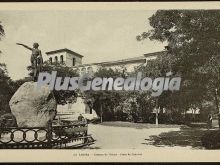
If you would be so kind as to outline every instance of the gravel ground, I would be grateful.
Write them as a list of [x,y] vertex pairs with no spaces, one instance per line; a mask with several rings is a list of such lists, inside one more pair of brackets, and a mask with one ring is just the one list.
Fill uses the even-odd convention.
[[[171,129],[168,125],[164,125],[161,127],[156,128],[155,125],[151,125],[153,127],[151,128],[150,128],[150,124],[146,124],[144,127],[144,124],[131,123],[125,122],[127,123],[113,122],[109,123],[105,122],[107,123],[97,124],[89,124],[89,134],[92,134],[92,137],[96,140],[95,144],[92,145],[88,148],[95,149],[148,149],[152,148],[153,149],[158,148],[163,149],[161,148],[168,149],[166,148],[177,149],[191,149],[191,146],[183,147],[176,146],[174,147],[165,146],[161,147],[156,146],[147,143],[147,138],[148,140],[150,136],[154,135],[158,135],[164,132],[174,131],[178,131],[180,130],[180,126],[171,126]],[[119,125],[122,124],[122,126]]]

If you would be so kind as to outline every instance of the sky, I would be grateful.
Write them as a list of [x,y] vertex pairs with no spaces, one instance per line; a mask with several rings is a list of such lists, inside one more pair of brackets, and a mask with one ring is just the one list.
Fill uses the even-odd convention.
[[2,53],[0,56],[0,62],[6,63],[9,74],[10,77],[15,80],[23,78],[27,76],[27,72],[26,68],[30,63],[30,58],[31,52],[20,46],[16,45],[17,41],[32,47],[34,42],[38,42],[43,55],[46,56],[44,52],[65,48],[70,49],[84,56],[83,59],[83,63],[89,63],[107,61],[116,60],[133,57],[137,57],[150,52],[160,51],[164,49],[165,44],[159,42],[147,40],[139,42],[136,40],[136,36],[147,30],[151,29],[148,19],[155,11],[137,10],[122,10],[94,11],[66,10],[38,11],[28,11],[0,11],[0,21],[1,21],[5,31],[5,35],[0,42],[0,49]]

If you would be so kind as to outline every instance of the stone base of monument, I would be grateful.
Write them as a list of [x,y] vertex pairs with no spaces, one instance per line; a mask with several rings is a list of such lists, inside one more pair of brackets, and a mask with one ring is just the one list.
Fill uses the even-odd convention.
[[37,82],[24,82],[26,83],[22,84],[12,97],[9,103],[11,110],[12,113],[15,117],[17,121],[17,126],[20,127],[43,127],[47,126],[48,121],[53,120],[56,115],[57,104],[54,96],[52,91],[50,90],[49,86],[44,86],[40,88],[37,87]]

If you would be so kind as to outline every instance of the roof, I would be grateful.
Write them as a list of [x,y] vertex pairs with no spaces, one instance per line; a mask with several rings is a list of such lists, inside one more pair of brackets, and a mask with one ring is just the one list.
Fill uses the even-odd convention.
[[112,61],[110,61],[99,63],[102,65],[112,65],[120,63],[125,63],[134,62],[143,61],[144,60],[145,61],[146,60],[144,56],[138,56],[140,57],[136,57],[124,59]]
[[103,62],[95,63],[91,63],[78,65],[75,67],[80,67],[94,65],[100,65],[104,66],[109,65],[116,65],[120,63],[127,63],[132,62],[130,63],[146,60],[144,56],[140,56],[138,57],[129,58],[125,59],[112,61]]
[[109,65],[116,65],[122,63],[130,63],[128,62],[133,63],[131,62],[145,61],[146,59],[146,57],[151,57],[161,55],[166,53],[168,51],[162,51],[158,52],[148,53],[141,56],[129,58],[118,60],[111,61],[107,61],[96,63],[91,63],[78,65],[75,67],[80,67],[94,65],[100,65],[104,66]]
[[149,53],[144,54],[145,57],[149,57],[154,56],[162,55],[168,52],[166,51],[161,51],[157,52]]
[[65,48],[61,49],[60,49],[52,51],[46,52],[47,55],[58,53],[62,52],[66,52],[76,55],[80,57],[84,57],[83,56],[69,49]]

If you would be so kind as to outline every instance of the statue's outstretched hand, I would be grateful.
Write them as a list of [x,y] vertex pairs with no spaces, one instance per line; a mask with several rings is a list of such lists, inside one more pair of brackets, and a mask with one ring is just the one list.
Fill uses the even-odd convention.
[[26,45],[19,43],[15,43],[18,45],[20,45],[30,50],[32,50],[32,48],[31,48]]

